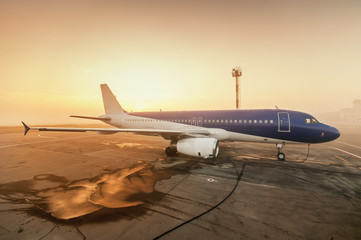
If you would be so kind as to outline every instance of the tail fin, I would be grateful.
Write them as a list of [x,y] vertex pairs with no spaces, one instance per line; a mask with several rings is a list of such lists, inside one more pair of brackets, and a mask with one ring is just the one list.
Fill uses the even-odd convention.
[[107,84],[100,84],[102,93],[103,101],[105,112],[107,114],[122,113],[126,112],[124,110],[118,102],[116,98],[110,89]]

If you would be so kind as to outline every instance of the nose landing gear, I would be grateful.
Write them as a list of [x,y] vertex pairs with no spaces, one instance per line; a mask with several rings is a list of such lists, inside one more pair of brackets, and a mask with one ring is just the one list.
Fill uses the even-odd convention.
[[277,148],[278,148],[278,152],[277,157],[279,161],[285,161],[285,155],[282,151],[283,148],[285,144],[276,144]]

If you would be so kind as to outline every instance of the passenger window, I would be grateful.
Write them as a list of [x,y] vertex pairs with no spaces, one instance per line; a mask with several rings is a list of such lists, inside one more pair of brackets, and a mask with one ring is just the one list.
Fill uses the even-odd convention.
[[268,120],[263,121],[265,122],[266,125],[268,122]]
[[259,123],[262,124],[262,120],[259,120]]
[[222,123],[225,121],[222,119],[221,122]]
[[273,120],[270,120],[271,125],[273,122]]
[[307,118],[305,120],[306,124],[310,124],[311,123],[311,119]]
[[252,123],[252,120],[247,121],[250,123]]
[[257,123],[257,120],[254,120],[254,123]]
[[228,123],[228,120],[225,120],[225,123]]

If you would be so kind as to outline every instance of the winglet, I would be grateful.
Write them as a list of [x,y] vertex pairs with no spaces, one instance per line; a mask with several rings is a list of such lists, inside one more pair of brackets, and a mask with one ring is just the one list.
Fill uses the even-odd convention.
[[30,127],[28,127],[23,121],[22,124],[23,124],[25,129],[24,134],[25,136],[27,133],[30,129]]

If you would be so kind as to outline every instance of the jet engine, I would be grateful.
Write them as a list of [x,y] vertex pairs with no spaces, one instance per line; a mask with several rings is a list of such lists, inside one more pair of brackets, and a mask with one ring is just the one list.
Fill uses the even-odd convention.
[[207,158],[213,158],[217,157],[219,150],[218,140],[214,138],[185,138],[187,139],[182,139],[178,140],[176,147],[178,152],[182,154],[191,156]]

